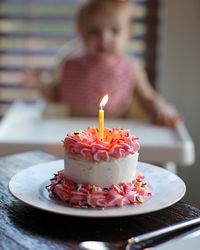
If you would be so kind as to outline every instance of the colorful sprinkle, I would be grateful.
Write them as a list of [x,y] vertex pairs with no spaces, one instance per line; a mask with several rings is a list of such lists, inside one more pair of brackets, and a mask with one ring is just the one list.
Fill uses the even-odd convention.
[[145,180],[143,176],[139,176],[133,181],[129,183],[121,183],[117,185],[113,185],[109,188],[102,188],[94,185],[86,184],[79,184],[75,183],[71,180],[64,177],[64,172],[60,171],[55,178],[50,179],[51,185],[48,185],[48,190],[51,196],[56,197],[65,202],[76,208],[86,208],[91,207],[96,208],[117,207],[121,207],[130,204],[134,205],[135,204],[139,205],[152,196],[152,193]]

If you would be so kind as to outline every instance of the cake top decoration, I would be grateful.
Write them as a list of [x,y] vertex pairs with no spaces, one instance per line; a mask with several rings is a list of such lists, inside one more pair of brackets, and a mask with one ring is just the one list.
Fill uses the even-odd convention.
[[77,131],[68,133],[66,138],[63,141],[65,149],[68,155],[72,157],[78,157],[91,160],[98,161],[104,160],[108,161],[112,159],[116,159],[128,156],[133,154],[139,150],[140,146],[138,142],[139,138],[131,135],[130,131],[122,128],[104,128],[104,138],[102,141],[99,137],[98,129],[94,127],[90,127],[86,130],[77,129]]

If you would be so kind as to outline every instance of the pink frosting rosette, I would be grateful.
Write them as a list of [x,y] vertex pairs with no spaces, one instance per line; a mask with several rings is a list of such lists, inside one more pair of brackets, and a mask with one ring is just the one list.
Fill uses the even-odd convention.
[[93,127],[90,127],[86,130],[78,130],[74,132],[68,133],[66,138],[63,141],[66,152],[69,155],[96,161],[98,162],[103,160],[104,161],[108,161],[112,159],[116,159],[128,156],[137,152],[140,148],[137,137],[131,135],[129,130],[125,130],[121,128],[104,128],[104,140],[100,140],[97,129]]
[[83,184],[85,185],[75,183],[69,179],[64,177],[64,173],[65,172],[61,171],[57,174],[55,174],[55,177],[51,179],[51,184],[49,190],[53,195],[63,201],[68,203],[74,207],[100,207],[104,208],[109,207],[121,207],[127,205],[138,205],[143,203],[144,201],[152,196],[152,192],[144,178],[144,176],[138,175],[134,181],[127,183],[121,183],[117,185],[113,185],[109,188],[103,188],[93,185],[87,184]]

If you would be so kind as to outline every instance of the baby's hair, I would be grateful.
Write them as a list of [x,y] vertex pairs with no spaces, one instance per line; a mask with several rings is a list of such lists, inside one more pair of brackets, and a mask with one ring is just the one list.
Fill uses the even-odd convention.
[[135,10],[133,3],[133,1],[129,0],[86,0],[80,7],[77,14],[77,22],[78,26],[82,26],[85,22],[90,14],[96,12],[104,12],[107,10],[111,10],[115,12],[116,13],[124,11],[126,14],[127,20],[131,23],[134,16]]

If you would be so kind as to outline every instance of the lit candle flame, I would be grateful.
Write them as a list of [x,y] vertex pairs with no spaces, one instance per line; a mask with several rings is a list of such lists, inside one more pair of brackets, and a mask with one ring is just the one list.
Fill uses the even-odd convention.
[[106,94],[102,99],[99,105],[100,108],[103,109],[107,103],[109,98],[108,94]]

